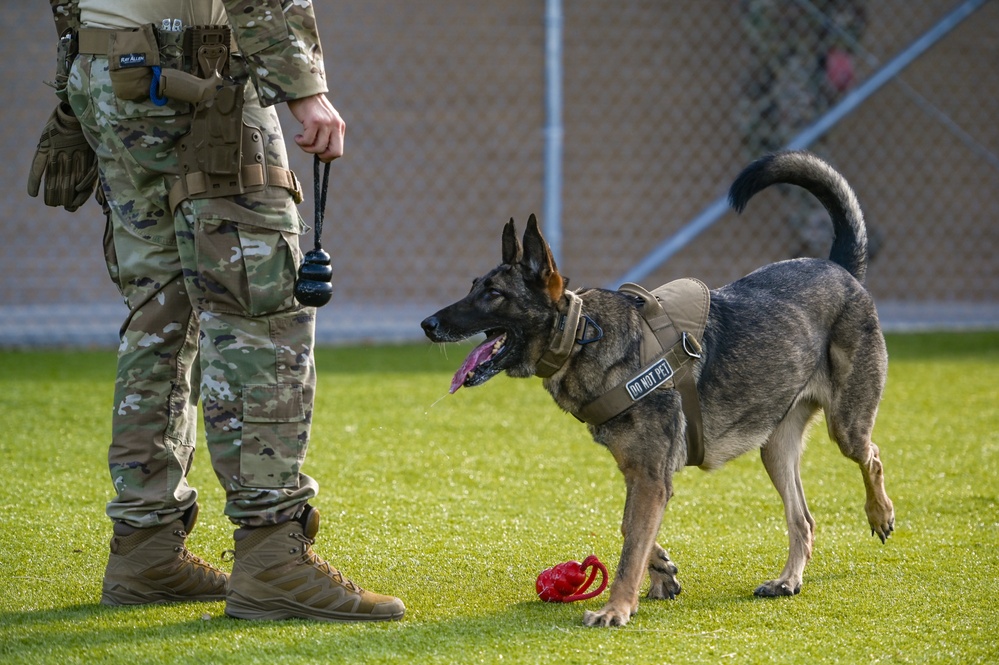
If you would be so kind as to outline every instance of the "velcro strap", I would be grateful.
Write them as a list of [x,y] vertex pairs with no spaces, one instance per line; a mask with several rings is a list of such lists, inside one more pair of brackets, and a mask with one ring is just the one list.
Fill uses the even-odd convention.
[[239,180],[233,180],[227,175],[210,175],[200,171],[181,176],[171,188],[168,199],[171,213],[175,212],[178,205],[186,199],[213,198],[261,190],[265,186],[274,186],[283,187],[291,193],[296,204],[300,204],[303,199],[301,185],[293,171],[272,165],[262,166],[258,164],[241,167]]
[[95,28],[80,28],[78,35],[78,41],[79,45],[78,52],[82,55],[92,55],[107,56],[109,53],[109,43],[111,35],[116,31],[111,29]]

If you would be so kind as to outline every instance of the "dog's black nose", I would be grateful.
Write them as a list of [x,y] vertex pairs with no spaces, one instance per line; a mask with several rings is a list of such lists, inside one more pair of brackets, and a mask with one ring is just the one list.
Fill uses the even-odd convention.
[[421,325],[426,334],[429,335],[436,331],[439,327],[439,319],[435,316],[430,316],[422,321]]

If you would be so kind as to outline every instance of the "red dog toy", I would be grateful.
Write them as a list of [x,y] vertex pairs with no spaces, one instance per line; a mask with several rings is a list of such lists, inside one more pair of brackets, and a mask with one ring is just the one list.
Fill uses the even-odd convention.
[[[608,574],[606,568],[595,555],[591,555],[581,563],[574,561],[569,561],[544,570],[538,575],[536,583],[536,591],[541,600],[549,602],[560,602],[567,603],[592,598],[602,593],[608,584]],[[586,592],[593,583],[599,570],[602,574],[602,582],[597,590]],[[587,568],[592,568],[588,578],[585,572]]]

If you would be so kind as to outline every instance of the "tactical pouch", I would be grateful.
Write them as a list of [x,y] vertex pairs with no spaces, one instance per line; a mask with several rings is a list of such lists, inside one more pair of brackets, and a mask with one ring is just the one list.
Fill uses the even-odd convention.
[[77,34],[71,31],[68,31],[60,37],[57,52],[57,61],[56,74],[54,82],[50,84],[55,90],[58,97],[64,102],[68,101],[68,96],[66,90],[70,71],[72,64],[78,53],[79,44]]
[[131,101],[142,101],[148,98],[152,76],[151,67],[160,65],[159,51],[152,24],[147,24],[133,30],[116,30],[110,34],[108,45],[109,68],[110,78],[115,95],[120,99]]

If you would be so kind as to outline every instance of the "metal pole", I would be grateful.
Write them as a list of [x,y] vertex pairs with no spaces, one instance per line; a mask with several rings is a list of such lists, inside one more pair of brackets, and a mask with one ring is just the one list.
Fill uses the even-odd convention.
[[[829,130],[932,46],[989,0],[966,0],[864,82],[848,94],[835,106],[790,141],[784,148],[796,150],[804,149]],[[726,195],[718,198],[671,237],[657,247],[612,285],[606,288],[615,288],[624,282],[638,282],[657,268],[692,241],[695,237],[715,223],[729,208]]]
[[563,134],[562,117],[562,12],[560,0],[546,0],[546,48],[545,61],[546,83],[545,91],[546,105],[546,114],[544,158],[544,207],[543,224],[544,234],[557,264],[561,258],[562,233],[561,224],[562,154]]

